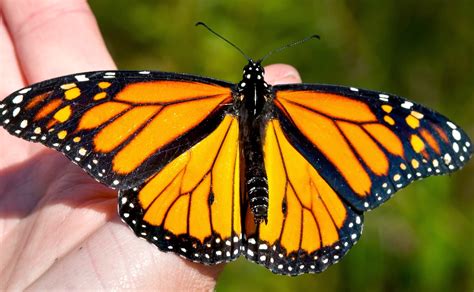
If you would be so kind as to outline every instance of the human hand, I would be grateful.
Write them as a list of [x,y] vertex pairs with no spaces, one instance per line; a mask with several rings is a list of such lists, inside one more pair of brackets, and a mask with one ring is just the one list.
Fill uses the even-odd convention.
[[[0,127],[0,247],[0,289],[23,290],[27,288],[40,289],[56,288],[95,289],[114,289],[121,288],[175,290],[212,290],[223,265],[205,266],[184,260],[172,253],[162,253],[154,246],[137,238],[117,216],[117,196],[116,192],[96,182],[83,171],[57,152],[12,136]],[[77,0],[65,1],[0,0],[0,99],[12,92],[29,84],[54,77],[78,72],[115,69],[115,65],[104,44],[93,15],[86,2]],[[294,68],[282,64],[267,66],[266,77],[268,83],[300,83],[300,77]]]

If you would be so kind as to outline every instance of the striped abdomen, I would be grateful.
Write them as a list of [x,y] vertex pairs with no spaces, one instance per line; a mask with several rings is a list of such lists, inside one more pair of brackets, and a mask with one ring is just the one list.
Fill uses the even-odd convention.
[[250,209],[253,213],[255,222],[267,221],[268,201],[268,184],[266,176],[266,172],[264,166],[264,159],[261,141],[260,129],[241,129],[241,146],[241,157],[243,158],[241,161],[242,180],[241,182],[242,190]]
[[246,185],[249,203],[249,206],[254,216],[256,222],[267,221],[268,199],[268,183],[266,177],[257,175],[255,176],[250,176],[247,180]]

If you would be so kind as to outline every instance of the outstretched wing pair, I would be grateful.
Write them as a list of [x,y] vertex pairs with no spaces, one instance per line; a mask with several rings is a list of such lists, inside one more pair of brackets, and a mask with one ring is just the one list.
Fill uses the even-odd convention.
[[396,96],[354,88],[336,86],[303,84],[274,86],[273,115],[265,127],[263,150],[269,188],[268,222],[256,223],[240,189],[240,162],[238,114],[234,111],[235,85],[212,79],[181,74],[154,72],[105,71],[71,75],[42,82],[15,92],[0,103],[0,123],[12,134],[33,142],[40,142],[63,153],[100,182],[119,190],[119,211],[122,218],[137,234],[165,251],[172,251],[193,261],[209,264],[227,262],[243,255],[277,273],[293,275],[322,271],[345,255],[361,234],[363,212],[375,208],[412,181],[431,175],[448,173],[463,166],[472,154],[471,142],[460,128],[436,112]]

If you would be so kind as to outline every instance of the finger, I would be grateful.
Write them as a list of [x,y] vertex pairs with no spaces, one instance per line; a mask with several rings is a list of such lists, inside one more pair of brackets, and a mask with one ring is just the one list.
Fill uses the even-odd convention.
[[[20,69],[19,63],[15,53],[14,47],[7,29],[2,15],[0,15],[0,95],[0,99],[2,99],[13,91],[25,86]],[[0,143],[2,151],[2,155],[0,157],[0,170],[15,163],[18,163],[42,148],[41,146],[25,142],[8,134],[5,130],[0,128]]]
[[15,90],[22,88],[24,84],[19,65],[18,60],[15,53],[14,47],[4,21],[4,18],[0,15],[0,82],[0,99],[6,96]]
[[[2,48],[5,47],[6,54],[0,51],[2,57],[2,70],[10,70],[13,65],[5,66],[12,63],[17,66],[16,73],[9,76],[17,81],[9,82],[8,92],[21,88],[23,84],[19,82],[19,76],[24,75],[27,83],[32,83],[60,75],[99,69],[113,69],[115,66],[104,44],[96,23],[86,1],[74,0],[69,1],[55,0],[36,1],[20,0],[2,0],[0,4],[0,10],[13,44],[3,41],[4,37],[2,35]],[[3,155],[0,164],[1,168],[23,160],[42,149],[41,145],[28,143],[7,135],[3,129],[0,133],[1,144],[6,145],[7,155]],[[18,62],[23,73],[18,72]],[[16,58],[12,50],[15,46]],[[4,57],[7,62],[3,62]]]
[[289,65],[283,64],[273,64],[265,67],[266,76],[265,77],[265,81],[272,85],[283,84],[297,83],[301,83],[301,78],[297,70],[293,67]]
[[0,3],[6,23],[14,44],[24,74],[28,82],[31,83],[58,76],[73,73],[101,69],[114,69],[115,66],[105,46],[94,17],[86,1],[78,0],[65,1],[61,0],[46,0],[42,1],[20,0],[5,0]]

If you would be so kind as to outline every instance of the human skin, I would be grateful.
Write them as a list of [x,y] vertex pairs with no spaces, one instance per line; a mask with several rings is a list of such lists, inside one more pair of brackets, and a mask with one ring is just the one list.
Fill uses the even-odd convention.
[[[215,286],[216,278],[225,265],[207,266],[186,261],[174,254],[161,252],[154,246],[138,238],[117,216],[117,192],[98,183],[62,155],[39,144],[31,143],[9,135],[4,129],[0,127],[0,290],[49,289],[143,289],[166,290],[212,290]],[[12,92],[33,83],[58,76],[87,71],[117,69],[105,46],[94,17],[86,1],[78,0],[0,0],[0,100]],[[293,67],[282,64],[266,66],[266,81],[272,84],[296,83],[301,81],[297,71]]]

